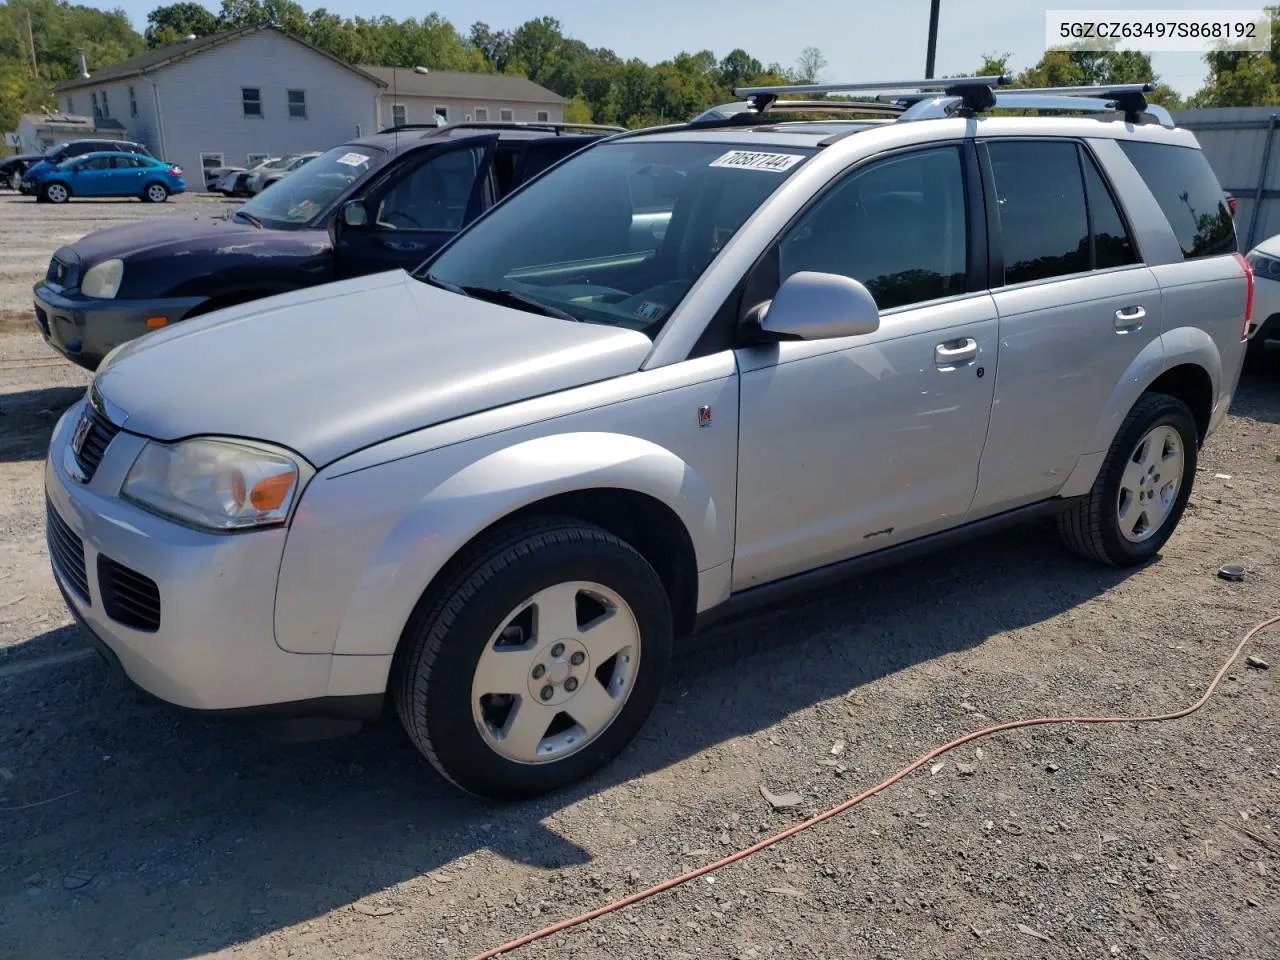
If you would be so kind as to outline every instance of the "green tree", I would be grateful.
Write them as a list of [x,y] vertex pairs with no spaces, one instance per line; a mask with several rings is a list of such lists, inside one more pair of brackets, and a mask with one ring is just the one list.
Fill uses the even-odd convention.
[[219,18],[200,4],[184,1],[154,9],[147,16],[148,26],[145,33],[147,47],[153,48],[178,42],[187,35],[205,36],[217,33],[221,28]]
[[794,74],[794,79],[796,83],[811,84],[821,82],[825,70],[828,64],[822,52],[819,48],[811,46],[804,48],[797,59]]
[[725,56],[719,63],[719,85],[729,91],[738,86],[751,85],[764,71],[761,62],[748,54],[745,50],[738,47]]
[[1280,72],[1277,68],[1276,56],[1280,48],[1280,7],[1272,6],[1264,8],[1271,16],[1271,51],[1254,52],[1225,49],[1211,51],[1203,57],[1209,71],[1204,87],[1191,97],[1190,105],[1200,107],[1235,107],[1273,105],[1280,102]]
[[590,104],[581,96],[574,96],[564,108],[564,121],[574,123],[593,123],[593,114]]

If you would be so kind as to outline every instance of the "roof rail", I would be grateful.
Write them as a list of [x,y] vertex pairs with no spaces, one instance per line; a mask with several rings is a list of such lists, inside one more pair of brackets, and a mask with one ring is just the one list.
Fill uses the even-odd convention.
[[493,129],[504,130],[508,129],[546,131],[553,132],[557,135],[575,131],[617,133],[626,132],[626,127],[585,123],[534,121],[464,121],[444,125],[428,124],[405,124],[388,127],[378,131],[381,134],[410,130],[429,130],[442,131],[460,128]]
[[[1148,102],[1145,94],[1157,88],[1155,83],[1147,83],[1046,88],[1021,88],[1003,91],[993,96],[991,104],[985,108],[1098,113],[1123,112],[1126,122],[1138,124],[1148,117],[1168,129],[1176,125],[1166,108]],[[941,96],[909,94],[896,98],[896,102],[906,107],[899,120],[935,119],[952,115],[959,108],[972,108],[970,103],[948,92]]]

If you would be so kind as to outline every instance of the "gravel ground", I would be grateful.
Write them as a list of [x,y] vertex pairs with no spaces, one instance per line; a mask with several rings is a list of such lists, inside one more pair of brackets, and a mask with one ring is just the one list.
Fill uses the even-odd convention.
[[[13,224],[12,207],[0,200],[0,269],[22,294],[0,300],[13,319],[0,332],[0,849],[0,958],[352,957],[461,958],[715,858],[857,793],[936,744],[986,723],[1048,712],[1151,713],[1194,701],[1242,631],[1280,606],[1280,377],[1272,370],[1246,376],[1227,424],[1205,447],[1190,510],[1159,561],[1138,571],[1110,571],[1073,559],[1040,526],[968,545],[716,629],[688,644],[642,737],[602,774],[572,790],[518,806],[476,803],[444,786],[390,721],[341,740],[285,744],[238,725],[200,721],[142,701],[87,652],[52,586],[42,534],[41,458],[54,417],[82,391],[88,376],[68,364],[36,367],[12,359],[48,354],[24,317],[26,292],[62,236],[35,250],[38,222]],[[1204,712],[1172,724],[1024,730],[973,744],[845,815],[711,876],[512,955],[595,958],[995,957],[1280,958],[1280,633],[1273,629],[1249,650],[1274,664],[1266,670],[1238,664]],[[155,215],[154,207],[86,204],[55,211],[69,237],[114,216]],[[1228,584],[1213,574],[1225,562],[1245,564],[1246,581]],[[798,805],[775,811],[760,790],[798,793]],[[20,270],[10,240],[16,231],[33,247]],[[1272,839],[1273,850],[1239,833],[1238,826]]]

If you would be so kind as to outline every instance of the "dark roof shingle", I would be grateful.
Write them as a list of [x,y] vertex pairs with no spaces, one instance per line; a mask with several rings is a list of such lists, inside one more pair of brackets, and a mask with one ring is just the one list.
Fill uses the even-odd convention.
[[99,85],[141,75],[170,63],[178,61],[249,34],[263,30],[272,30],[310,49],[367,79],[378,82],[378,78],[273,26],[266,25],[244,27],[176,44],[148,50],[135,56],[95,71],[87,78],[77,78],[58,85],[54,90],[61,91]]
[[506,75],[432,70],[424,74],[413,69],[363,65],[359,69],[384,81],[388,92],[394,89],[402,95],[485,101],[497,104],[502,102],[521,103],[566,104],[568,100],[526,78]]

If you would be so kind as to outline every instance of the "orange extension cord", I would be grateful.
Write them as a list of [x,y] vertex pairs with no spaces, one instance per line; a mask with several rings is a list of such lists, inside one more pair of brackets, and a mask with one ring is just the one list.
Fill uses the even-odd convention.
[[1260,632],[1280,622],[1280,614],[1258,623],[1244,635],[1217,673],[1202,696],[1190,706],[1176,712],[1142,716],[1089,716],[1043,717],[1011,721],[987,727],[962,736],[921,756],[913,762],[866,791],[779,833],[713,862],[661,882],[653,886],[582,914],[552,924],[476,956],[472,960],[489,960],[557,933],[577,926],[632,905],[734,863],[844,812],[884,790],[931,761],[967,743],[1001,732],[1039,725],[1058,724],[1102,724],[1163,722],[1184,718],[1202,708],[1212,696],[1229,669],[1252,639]]

